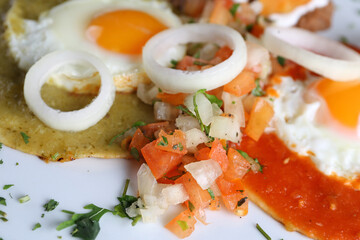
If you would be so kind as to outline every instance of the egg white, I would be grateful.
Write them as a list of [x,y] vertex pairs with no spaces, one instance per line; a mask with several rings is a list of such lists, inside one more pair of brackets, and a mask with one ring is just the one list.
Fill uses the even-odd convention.
[[[306,103],[303,98],[307,86],[312,80],[305,82],[299,81],[295,81],[290,77],[283,77],[281,84],[274,86],[280,96],[273,100],[275,114],[271,124],[272,128],[267,130],[273,130],[283,141],[290,149],[304,156],[309,156],[319,169],[324,173],[328,175],[335,174],[350,179],[357,177],[360,172],[360,142],[349,139],[317,123],[315,117],[320,106],[320,102]],[[311,153],[310,152],[314,153],[314,157]]]
[[[59,5],[44,13],[40,17],[38,21],[30,20],[23,20],[23,26],[24,32],[19,34],[14,32],[11,25],[7,22],[9,47],[10,52],[18,62],[20,68],[27,70],[38,60],[43,56],[53,51],[65,49],[83,51],[90,53],[101,59],[109,69],[114,77],[114,81],[118,91],[129,92],[133,90],[139,83],[148,81],[147,77],[142,68],[141,56],[135,56],[115,53],[104,49],[87,39],[86,32],[89,23],[93,17],[111,11],[122,9],[129,9],[142,11],[154,17],[164,24],[169,27],[175,27],[180,25],[181,21],[171,10],[168,4],[162,1],[128,0],[71,0]],[[86,85],[100,81],[80,82],[75,82],[70,80],[74,78],[78,79],[84,72],[77,67],[69,66],[69,69],[63,69],[63,74],[56,74],[52,76],[52,83],[72,91],[86,90]]]

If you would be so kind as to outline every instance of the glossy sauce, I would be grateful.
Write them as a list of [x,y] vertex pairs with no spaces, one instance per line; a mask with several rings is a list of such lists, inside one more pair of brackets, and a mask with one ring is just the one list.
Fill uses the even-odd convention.
[[246,136],[243,140],[240,148],[245,151],[251,156],[258,159],[262,165],[264,165],[263,173],[257,173],[249,172],[244,178],[244,183],[252,198],[256,202],[265,204],[268,211],[277,219],[284,223],[289,230],[297,230],[305,234],[310,237],[318,239],[349,239],[353,240],[360,239],[360,192],[336,179],[325,175],[318,170],[308,157],[301,157],[291,151],[273,134],[266,135],[264,134],[257,143]]

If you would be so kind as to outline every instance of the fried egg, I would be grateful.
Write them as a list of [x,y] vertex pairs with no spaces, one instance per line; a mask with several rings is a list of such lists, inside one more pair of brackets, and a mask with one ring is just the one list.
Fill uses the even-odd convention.
[[[114,81],[118,91],[127,92],[134,90],[139,83],[148,81],[147,77],[142,68],[141,58],[142,46],[155,34],[165,29],[181,25],[180,20],[171,10],[168,4],[162,1],[128,0],[72,0],[61,4],[42,14],[38,21],[25,19],[22,23],[22,31],[17,31],[16,27],[7,20],[7,35],[10,52],[18,62],[20,68],[27,70],[40,58],[50,52],[63,49],[84,51],[93,54],[102,60],[110,70],[113,75]],[[77,63],[64,68],[50,76],[50,82],[61,87],[74,92],[91,92],[97,90],[96,86],[101,84],[95,71],[90,71],[88,66],[81,63]]]
[[360,136],[359,132],[360,126],[359,120],[360,114],[360,81],[344,82],[337,82],[327,79],[312,79],[305,81],[295,81],[290,77],[283,77],[281,84],[274,86],[280,96],[273,101],[275,114],[273,119],[271,125],[276,133],[287,145],[292,150],[297,152],[301,155],[309,156],[321,171],[328,175],[334,175],[344,177],[350,180],[356,178],[360,172]]

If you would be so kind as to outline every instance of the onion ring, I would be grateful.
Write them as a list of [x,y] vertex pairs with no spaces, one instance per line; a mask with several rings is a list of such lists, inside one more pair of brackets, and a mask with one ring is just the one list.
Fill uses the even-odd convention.
[[[150,79],[159,87],[164,91],[173,92],[193,93],[200,89],[205,89],[210,90],[221,86],[233,80],[244,68],[247,60],[246,47],[244,40],[240,34],[231,28],[214,24],[189,24],[180,27],[163,31],[153,37],[148,41],[143,49],[143,66]],[[221,45],[227,45],[234,50],[232,55],[226,60],[210,68],[200,71],[185,71],[173,69],[167,66],[160,64],[161,59],[167,54],[171,53],[175,47],[190,42],[212,42]]]
[[338,42],[326,38],[305,30],[297,28],[290,28],[270,27],[266,29],[262,39],[263,45],[270,51],[276,54],[291,60],[304,67],[318,74],[336,81],[350,81],[360,79],[360,54]]
[[[79,131],[84,130],[94,125],[106,115],[113,103],[115,96],[115,88],[112,77],[107,67],[97,58],[87,53],[74,51],[57,51],[47,55],[42,58],[32,66],[26,75],[24,85],[24,94],[25,100],[29,108],[43,123],[52,128],[64,131]],[[99,72],[101,80],[101,85],[98,96],[87,106],[79,110],[64,112],[49,107],[43,100],[40,93],[41,88],[48,78],[49,74],[60,66],[75,61],[85,61],[93,65]]]

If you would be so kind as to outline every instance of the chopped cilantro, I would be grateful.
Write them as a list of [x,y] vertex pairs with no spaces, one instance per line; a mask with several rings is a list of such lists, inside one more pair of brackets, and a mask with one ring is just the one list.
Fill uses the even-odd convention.
[[19,164],[17,161],[15,165],[18,166]]
[[2,143],[0,141],[0,151],[2,148]]
[[271,237],[262,229],[258,223],[257,222],[256,227],[259,231],[267,240],[271,240]]
[[0,161],[0,165],[3,164],[3,160],[1,158]]
[[205,66],[208,64],[203,62],[198,61],[194,61],[193,64],[196,65],[201,66]]
[[55,154],[50,157],[54,160],[57,160],[60,154],[57,152]]
[[20,132],[21,135],[26,145],[27,144],[29,143],[29,138],[30,138],[26,133],[22,132]]
[[174,181],[182,176],[183,175],[178,175],[170,177],[164,176],[164,178]]
[[212,190],[213,189],[208,188],[207,190],[212,200],[216,199],[215,198],[215,196]]
[[176,108],[189,115],[190,116],[194,117],[195,118],[197,117],[187,108],[181,105],[177,106]]
[[177,219],[177,224],[180,226],[183,231],[185,231],[189,228],[187,222],[186,221],[178,220]]
[[247,32],[251,32],[254,26],[254,24],[248,24],[245,29],[246,29]]
[[161,93],[163,92],[161,88],[158,88],[158,92]]
[[57,236],[58,239],[62,239],[62,236]]
[[40,223],[36,223],[34,227],[32,228],[32,232],[33,231],[41,227],[41,224]]
[[43,213],[41,216],[41,218],[44,218],[45,214]]
[[168,146],[168,139],[164,136],[162,136],[162,140],[157,144],[160,146]]
[[8,222],[8,219],[4,217],[1,217],[0,219],[4,222]]
[[277,56],[277,61],[283,68],[285,66],[285,62],[286,62],[285,58],[281,56]]
[[234,3],[230,9],[229,10],[232,16],[235,17],[237,11],[240,5],[239,3]]
[[18,199],[20,203],[25,203],[29,201],[30,201],[30,197],[27,195]]
[[183,151],[183,146],[181,142],[180,143],[173,145],[172,149],[173,148],[175,150],[179,148],[180,151]]
[[99,221],[103,215],[111,211],[107,209],[98,207],[93,204],[89,204],[84,207],[84,209],[88,209],[92,211],[82,214],[73,214],[70,220],[63,222],[58,225],[56,229],[59,231],[65,228],[75,225],[75,227],[72,232],[72,236],[84,239],[85,240],[94,240],[97,236],[100,230]]
[[340,38],[340,42],[344,44],[348,44],[349,42],[348,40],[345,36],[341,36]]
[[172,66],[170,67],[175,68],[176,68],[177,65],[179,61],[177,61],[173,59],[170,61],[170,62]]
[[245,197],[241,199],[237,202],[237,207],[240,207],[241,206],[246,202],[247,198],[248,197]]
[[255,81],[256,87],[252,90],[252,94],[255,96],[259,97],[265,95],[265,93],[262,89],[259,82],[260,82],[260,80],[258,77]]
[[0,215],[3,217],[7,217],[7,214],[4,212],[0,210]]
[[259,170],[262,174],[263,172],[263,165],[261,164],[260,163],[256,157],[254,160],[259,166]]
[[199,59],[200,57],[200,51],[197,51],[193,56],[194,58]]
[[116,135],[110,140],[109,145],[112,145],[116,140],[117,139],[122,136],[128,131],[133,128],[138,128],[138,127],[146,125],[146,123],[141,121],[138,121],[134,123],[131,127],[126,129],[120,133]]
[[0,204],[6,206],[7,204],[6,203],[6,199],[2,197],[0,197]]
[[138,150],[136,149],[138,148],[133,147],[130,149],[130,153],[138,162],[140,159],[140,154]]
[[130,181],[131,180],[127,179],[126,182],[123,193],[121,197],[118,197],[118,199],[120,203],[114,207],[113,215],[117,215],[123,218],[128,218],[132,220],[132,226],[135,226],[137,222],[141,219],[141,215],[135,216],[136,217],[131,217],[127,214],[126,209],[132,205],[132,204],[138,200],[138,198],[130,195],[126,195],[126,194]]
[[195,206],[193,205],[191,201],[189,201],[188,204],[189,204],[189,208],[190,212],[193,212],[195,210]]
[[75,212],[67,210],[61,210],[62,212],[73,215],[74,213],[75,215]]
[[194,18],[190,18],[187,23],[191,24],[196,22]]
[[15,185],[13,184],[8,184],[3,186],[3,190],[6,190],[12,187],[13,186]]
[[58,206],[59,202],[58,202],[53,199],[52,198],[49,202],[43,205],[44,209],[44,210],[48,212],[53,210]]
[[235,104],[237,102],[233,101],[232,100],[232,104]]

